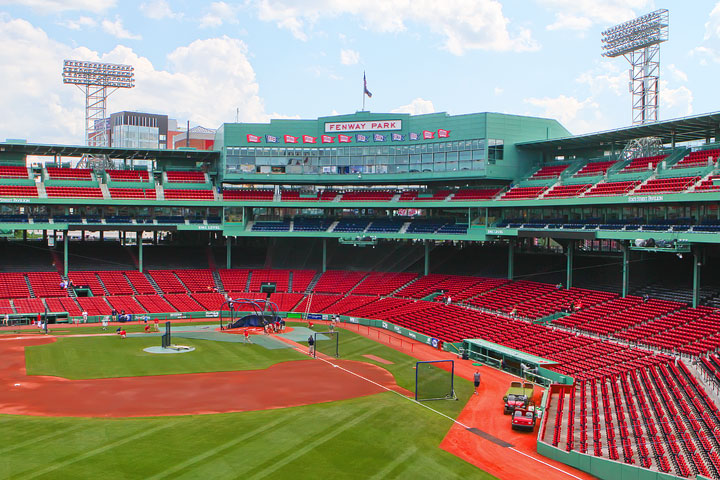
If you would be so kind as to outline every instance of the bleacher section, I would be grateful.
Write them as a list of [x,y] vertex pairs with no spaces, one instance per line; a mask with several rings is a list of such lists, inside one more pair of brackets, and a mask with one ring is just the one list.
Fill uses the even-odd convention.
[[596,162],[591,162],[585,165],[577,172],[572,177],[581,177],[603,175],[607,172],[609,168],[615,164],[615,161],[600,161]]
[[708,150],[700,150],[689,153],[674,165],[671,167],[674,169],[689,168],[711,166],[717,162],[720,155],[720,149],[710,149]]
[[106,172],[110,181],[117,182],[147,182],[150,180],[148,171],[144,170],[117,170],[108,169]]
[[672,177],[670,178],[658,178],[649,180],[632,193],[635,194],[666,193],[681,192],[686,190],[695,184],[701,177]]
[[530,178],[530,180],[542,179],[546,179],[558,177],[563,171],[569,167],[569,164],[560,164],[558,165],[548,165],[540,167]]
[[170,183],[206,183],[205,174],[201,172],[181,171],[166,171],[167,181]]
[[113,188],[108,188],[111,198],[116,199],[143,199],[156,200],[156,189],[126,188]]
[[640,181],[616,181],[614,182],[600,182],[585,192],[584,196],[610,196],[623,195],[627,194],[639,185]]
[[223,200],[238,200],[261,201],[272,201],[274,196],[274,191],[267,189],[252,190],[242,189],[227,189],[223,191]]
[[53,186],[46,186],[45,189],[48,197],[86,198],[103,198],[102,190],[98,187],[75,187]]
[[91,169],[75,168],[69,168],[47,167],[46,170],[49,179],[54,180],[68,180],[91,181],[93,180],[92,171]]
[[579,196],[586,190],[590,188],[593,184],[576,184],[574,185],[558,185],[554,187],[549,191],[545,193],[543,198],[551,198],[570,197],[574,197]]
[[631,160],[629,164],[624,167],[620,172],[634,172],[650,170],[654,170],[661,161],[668,157],[665,155],[655,155],[657,156],[643,157],[639,157]]
[[0,185],[0,196],[7,197],[38,197],[38,191],[36,186],[24,185]]
[[214,195],[213,190],[207,189],[202,190],[198,189],[177,189],[165,188],[164,193],[165,199],[170,200],[214,200]]
[[529,199],[536,198],[548,189],[544,186],[521,187],[515,186],[503,194],[500,198],[500,200],[510,200]]
[[0,166],[0,178],[5,179],[9,178],[18,179],[29,179],[28,168],[21,166]]

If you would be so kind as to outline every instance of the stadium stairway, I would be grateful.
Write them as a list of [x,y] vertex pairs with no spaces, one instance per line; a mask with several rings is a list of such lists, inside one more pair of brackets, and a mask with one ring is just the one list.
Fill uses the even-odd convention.
[[212,271],[211,269],[212,277],[213,275],[214,284],[218,292],[223,294],[226,293],[217,269],[213,269]]
[[144,277],[146,278],[155,291],[157,295],[161,295],[164,293],[160,288],[154,279],[149,273],[143,272]]

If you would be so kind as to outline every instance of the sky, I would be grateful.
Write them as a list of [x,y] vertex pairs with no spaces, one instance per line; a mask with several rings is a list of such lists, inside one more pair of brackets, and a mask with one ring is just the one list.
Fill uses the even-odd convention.
[[453,115],[480,112],[496,112],[556,118],[575,135],[631,125],[631,98],[628,88],[628,62],[622,58],[602,58],[600,36],[603,29],[663,7],[670,11],[670,40],[661,46],[660,119],[720,111],[720,0],[705,0],[515,0],[258,0],[202,2],[185,0],[0,0],[0,139],[24,139],[34,143],[82,144],[84,140],[84,94],[75,86],[62,84],[62,60],[69,59],[129,64],[135,67],[136,88],[115,91],[108,99],[108,113],[127,110],[166,114],[180,123],[216,128],[226,122],[266,122],[273,118],[315,118],[328,115],[354,113],[362,108],[363,71],[373,96],[366,101],[366,111],[416,113],[446,112]]

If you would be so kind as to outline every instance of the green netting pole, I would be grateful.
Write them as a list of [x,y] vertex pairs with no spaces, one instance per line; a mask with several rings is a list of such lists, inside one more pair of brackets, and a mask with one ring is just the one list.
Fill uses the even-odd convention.
[[567,246],[567,261],[566,284],[566,288],[569,289],[572,287],[573,281],[573,267],[574,259],[575,241],[570,239]]
[[430,251],[429,244],[428,240],[424,240],[424,275],[428,276],[430,269]]
[[231,269],[231,250],[232,244],[231,237],[227,236],[229,237],[226,237],[226,267],[227,269]]
[[625,243],[622,248],[623,253],[622,268],[622,298],[627,297],[629,288],[629,269],[630,251],[629,246]]
[[515,242],[511,239],[508,244],[508,271],[507,276],[508,280],[513,280],[514,276],[514,258]]
[[143,244],[142,240],[143,232],[141,231],[136,234],[137,235],[138,251],[138,269],[141,274],[143,271]]
[[700,294],[701,256],[700,247],[696,246],[693,251],[693,281],[692,304],[693,308],[697,308],[700,302]]
[[64,269],[64,275],[67,279],[69,267],[68,260],[69,254],[68,256],[68,251],[69,245],[68,247],[69,235],[69,230],[65,230],[64,233],[64,251],[63,255]]
[[322,238],[322,273],[326,272],[327,266],[327,242],[326,238]]

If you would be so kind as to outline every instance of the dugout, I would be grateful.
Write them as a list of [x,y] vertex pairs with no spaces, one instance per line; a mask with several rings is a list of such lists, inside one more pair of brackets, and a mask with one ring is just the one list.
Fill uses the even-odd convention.
[[463,352],[472,360],[486,364],[539,384],[548,385],[552,383],[567,384],[572,384],[574,379],[548,369],[552,364],[556,366],[557,362],[530,354],[498,344],[481,339],[464,339],[463,344]]

